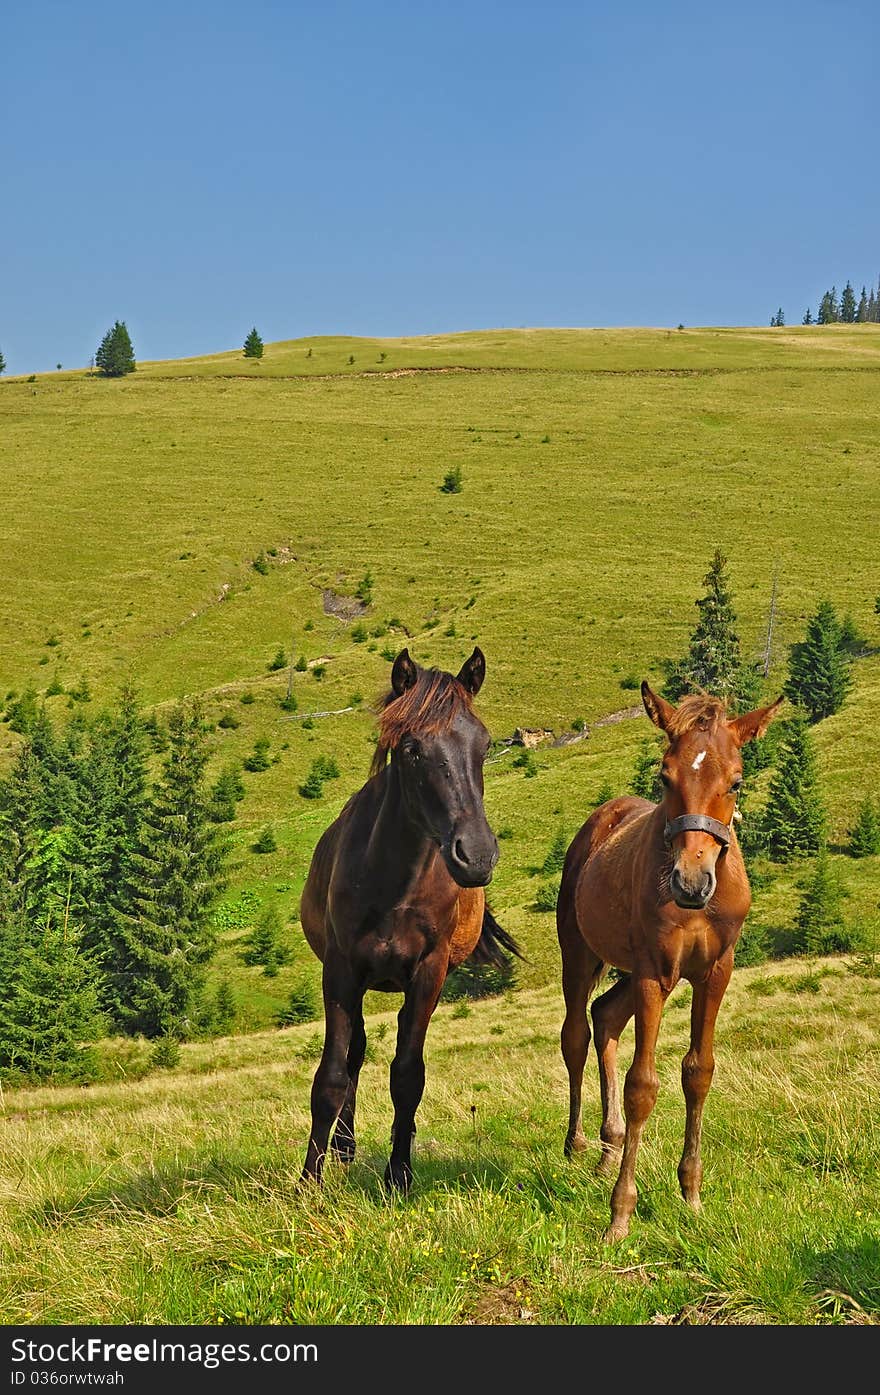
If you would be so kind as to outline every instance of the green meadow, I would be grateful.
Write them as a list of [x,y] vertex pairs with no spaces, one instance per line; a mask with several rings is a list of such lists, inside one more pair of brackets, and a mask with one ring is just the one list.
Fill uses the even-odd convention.
[[[85,680],[94,712],[129,678],[157,716],[181,696],[200,696],[212,733],[211,777],[268,738],[270,767],[245,775],[212,981],[229,978],[238,1008],[234,1037],[185,1045],[178,1068],[148,1073],[146,1044],[101,1042],[103,1081],[89,1088],[8,1092],[3,1100],[0,1316],[5,1322],[835,1322],[877,1320],[877,982],[853,958],[738,968],[719,1021],[717,1081],[707,1104],[705,1214],[685,1214],[674,1183],[684,1117],[677,1073],[686,1035],[685,989],[671,1001],[661,1034],[661,1097],[640,1162],[641,1201],[631,1240],[610,1254],[599,1245],[609,1197],[586,1161],[567,1167],[560,1156],[567,1096],[558,1045],[561,1000],[554,915],[537,910],[544,857],[557,830],[573,835],[604,787],[625,791],[649,724],[639,708],[639,680],[662,684],[662,661],[685,650],[713,549],[727,553],[744,654],[763,655],[774,576],[778,592],[767,698],[782,690],[788,649],[824,597],[853,619],[866,644],[844,709],[814,728],[835,864],[846,889],[845,917],[875,935],[880,927],[879,858],[849,859],[841,851],[860,800],[880,790],[880,577],[876,565],[880,493],[880,326],[777,329],[515,330],[391,340],[328,338],[269,344],[261,361],[235,353],[143,364],[127,379],[106,381],[84,370],[0,380],[0,699],[61,684],[46,706],[61,724],[78,708],[69,694]],[[486,805],[502,849],[490,896],[497,917],[525,946],[515,993],[462,1008],[442,1005],[429,1032],[428,1083],[416,1147],[417,1190],[409,1203],[387,1202],[379,1186],[391,1112],[386,1090],[395,1000],[371,994],[361,1158],[320,1197],[295,1197],[318,1023],[279,1031],[274,1025],[295,981],[319,976],[295,923],[299,893],[317,837],[367,775],[374,731],[372,708],[404,643],[419,662],[457,670],[476,642],[487,655],[487,680],[477,705],[497,742],[486,768]],[[294,947],[294,961],[272,978],[242,963],[242,943],[259,908],[278,907]],[[794,915],[802,866],[763,869],[749,923],[783,936]],[[505,742],[518,726],[548,731],[530,778]],[[341,772],[316,800],[298,792],[317,755],[333,756]],[[0,725],[0,763],[8,765],[21,738]],[[768,770],[748,793],[746,818],[767,795]],[[598,1130],[598,1090],[591,1058],[586,1096]],[[453,466],[463,473],[460,494],[439,488]],[[252,850],[269,825],[278,850]]]

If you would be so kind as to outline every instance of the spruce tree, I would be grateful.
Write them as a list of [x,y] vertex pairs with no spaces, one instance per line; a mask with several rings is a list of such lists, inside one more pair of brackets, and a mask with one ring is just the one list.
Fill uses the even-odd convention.
[[839,317],[841,322],[846,323],[854,323],[856,315],[856,301],[854,291],[851,284],[848,280],[841,297]]
[[720,549],[716,549],[709,570],[703,580],[707,593],[696,601],[700,617],[691,636],[688,653],[679,662],[666,664],[667,676],[662,695],[676,703],[688,692],[703,690],[716,696],[732,700],[746,708],[754,704],[758,695],[759,682],[756,670],[744,662],[741,652],[727,569],[727,559]]
[[194,1031],[205,969],[215,947],[209,911],[224,885],[228,843],[211,821],[203,785],[208,754],[201,711],[198,704],[179,703],[168,723],[169,751],[145,811],[141,847],[133,856],[129,894],[131,910],[121,921],[125,960],[112,977],[115,1015],[127,1031],[151,1036],[185,1037]]
[[5,358],[0,350],[0,376],[5,371],[6,365]]
[[555,835],[545,858],[542,868],[544,874],[549,875],[562,872],[569,845],[569,841],[564,827],[560,825]]
[[868,301],[865,286],[863,286],[861,292],[855,317],[857,323],[864,323],[868,322]]
[[214,1025],[218,1032],[227,1033],[233,1025],[237,1014],[237,1006],[236,999],[228,978],[224,977],[219,984],[214,998],[213,1015]]
[[132,343],[125,323],[117,320],[112,328],[105,335],[95,355],[95,365],[105,377],[119,377],[134,371],[136,367]]
[[778,764],[771,782],[763,823],[769,855],[777,861],[786,861],[797,856],[818,852],[823,842],[826,818],[820,793],[816,755],[808,725],[804,714],[798,711],[788,724],[785,738],[780,746]]
[[804,640],[791,646],[789,660],[789,677],[784,691],[791,701],[805,710],[813,722],[834,714],[840,709],[852,684],[852,676],[841,626],[832,603],[826,600],[820,603],[816,613],[808,623]]
[[848,853],[855,858],[869,857],[880,853],[880,812],[874,800],[867,796],[859,806],[855,823],[849,834]]
[[870,324],[878,321],[878,300],[872,287],[868,298],[867,315],[867,320]]
[[819,954],[839,952],[850,947],[851,939],[845,932],[842,910],[842,892],[838,876],[831,862],[827,849],[823,844],[810,872],[801,883],[801,895],[795,920],[794,947],[796,953]]
[[94,968],[82,951],[71,925],[65,919],[57,926],[50,923],[39,929],[6,919],[0,929],[0,969],[4,974],[4,989],[0,999],[0,1074],[12,1072],[27,1079],[86,1082],[96,1076],[96,1063],[88,1044],[99,1036],[103,1031]]
[[292,958],[292,947],[285,940],[281,920],[277,910],[273,907],[269,907],[260,918],[246,943],[243,956],[244,962],[250,966],[262,965],[265,975],[272,977],[277,976],[278,968],[290,962]]
[[813,321],[812,313],[810,307],[807,307],[802,322],[803,325],[811,325]]
[[775,326],[782,327],[785,325],[785,317],[783,309],[780,306],[775,317]]
[[238,765],[232,764],[225,767],[220,773],[210,792],[209,815],[214,822],[232,822],[236,816],[236,804],[245,796],[245,788]]
[[255,326],[248,334],[244,342],[243,351],[244,356],[250,358],[260,358],[263,356],[264,348],[263,342]]
[[663,787],[659,777],[662,761],[662,742],[653,736],[648,736],[643,739],[637,752],[635,764],[629,787],[632,794],[657,803],[663,798]]

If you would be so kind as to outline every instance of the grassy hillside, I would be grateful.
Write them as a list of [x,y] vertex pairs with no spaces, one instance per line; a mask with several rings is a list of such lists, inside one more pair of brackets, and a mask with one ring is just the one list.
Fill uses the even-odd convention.
[[381,1185],[391,1118],[386,1076],[394,1037],[392,1012],[372,1019],[359,1105],[361,1152],[347,1176],[330,1167],[323,1195],[297,1193],[295,1185],[308,1131],[307,1100],[315,1053],[314,1026],[185,1046],[179,1068],[121,1085],[16,1092],[8,1097],[0,1144],[0,1323],[680,1323],[859,1324],[880,1322],[876,1081],[880,1058],[880,979],[859,977],[842,960],[738,970],[719,1017],[716,1078],[705,1109],[703,1213],[695,1217],[678,1198],[675,1172],[684,1133],[679,1064],[687,1042],[689,988],[680,985],[669,1002],[659,1038],[660,1098],[644,1137],[638,1169],[639,1207],[629,1240],[610,1251],[601,1244],[611,1185],[595,1177],[599,1107],[595,1059],[587,1062],[585,1127],[596,1148],[571,1165],[561,1159],[568,1096],[558,1046],[560,1006],[556,989],[532,990],[462,1009],[440,1006],[428,1035],[428,1079],[415,1147],[416,1189],[408,1201],[388,1202]]
[[[214,770],[267,736],[275,764],[250,775],[235,831],[238,859],[230,899],[246,888],[292,912],[317,835],[365,775],[371,749],[370,701],[387,683],[389,659],[406,642],[419,661],[457,667],[477,640],[489,659],[480,708],[496,738],[521,725],[565,732],[580,718],[591,732],[581,745],[538,751],[539,778],[527,779],[500,750],[487,771],[490,818],[507,833],[492,894],[497,914],[528,947],[527,987],[556,981],[553,917],[534,911],[540,862],[558,826],[573,834],[604,783],[623,789],[647,719],[597,722],[634,704],[636,683],[685,646],[703,576],[716,544],[729,554],[745,651],[761,653],[774,570],[779,571],[779,608],[770,692],[781,686],[786,650],[821,597],[828,596],[877,645],[876,525],[880,500],[880,329],[869,325],[816,329],[524,330],[397,340],[322,339],[270,345],[259,362],[231,353],[173,363],[145,364],[121,382],[66,372],[0,382],[0,570],[5,622],[0,639],[2,692],[89,682],[95,708],[130,674],[151,706],[200,692],[212,722],[233,711],[241,725],[215,731]],[[862,795],[880,784],[880,660],[860,660],[854,692],[843,712],[816,729],[835,840],[840,841]],[[297,973],[314,971],[306,955],[272,981],[241,964],[234,935],[226,941],[216,969],[232,975],[244,1028],[268,1025]],[[853,916],[876,915],[876,864],[841,861]],[[797,896],[794,872],[758,891],[754,915],[768,924],[785,923]],[[313,803],[297,793],[312,760],[321,751],[336,756],[342,775]],[[268,669],[279,647],[308,665],[292,675],[299,712],[280,709],[289,674]],[[280,850],[264,857],[250,851],[257,832],[271,821]],[[438,487],[452,464],[463,470],[464,491],[445,495]],[[359,619],[350,602],[369,573],[372,599]],[[69,698],[49,697],[49,710],[66,719]],[[2,727],[5,759],[19,739]]]

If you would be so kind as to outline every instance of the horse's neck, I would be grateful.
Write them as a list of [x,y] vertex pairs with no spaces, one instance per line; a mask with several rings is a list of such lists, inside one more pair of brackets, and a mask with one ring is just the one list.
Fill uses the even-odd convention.
[[438,855],[437,845],[415,823],[408,811],[392,768],[386,767],[381,796],[364,856],[365,869],[376,885],[384,888],[386,896],[392,904],[427,874]]

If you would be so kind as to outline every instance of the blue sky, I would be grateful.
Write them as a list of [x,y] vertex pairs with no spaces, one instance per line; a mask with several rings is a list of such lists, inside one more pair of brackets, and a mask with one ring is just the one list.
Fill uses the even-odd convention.
[[11,373],[85,364],[116,317],[126,320],[139,358],[175,357],[236,347],[255,323],[266,341],[323,333],[394,335],[522,325],[765,324],[778,305],[795,321],[832,281],[876,282],[880,269],[877,63],[880,9],[873,0],[785,3],[516,3],[397,3],[151,0],[150,5],[42,3],[5,7],[0,58],[4,256],[0,278],[0,345]]

